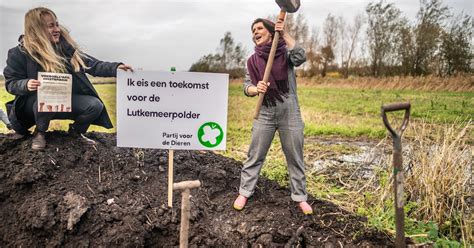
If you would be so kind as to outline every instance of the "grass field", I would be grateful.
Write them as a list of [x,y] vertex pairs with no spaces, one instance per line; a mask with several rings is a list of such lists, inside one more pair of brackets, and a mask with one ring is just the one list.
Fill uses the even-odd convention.
[[[303,118],[305,122],[305,137],[324,135],[334,135],[346,137],[357,137],[380,138],[386,136],[386,130],[382,123],[380,116],[380,108],[383,104],[404,101],[410,101],[412,105],[411,115],[414,122],[422,120],[438,123],[449,123],[474,117],[474,92],[454,92],[407,90],[390,90],[370,89],[370,85],[365,89],[333,88],[326,86],[317,86],[306,83],[299,86],[298,92]],[[242,87],[240,83],[232,82],[229,87],[228,131],[227,150],[224,154],[242,161],[245,157],[251,131],[252,116],[256,102],[256,98],[245,97],[242,92]],[[115,125],[116,120],[115,115],[115,106],[116,88],[114,84],[100,84],[95,86],[104,102]],[[7,93],[0,81],[0,106],[5,109],[4,104],[14,97]],[[69,121],[52,121],[50,130],[66,130]],[[115,128],[109,130],[96,126],[92,126],[89,131],[115,132]],[[401,118],[402,113],[394,114],[394,123]],[[0,124],[0,132],[7,131],[4,125]]]
[[[412,105],[411,117],[414,121],[422,119],[441,123],[446,122],[450,123],[456,120],[474,118],[474,92],[452,92],[412,90],[408,89],[402,90],[387,90],[373,89],[368,85],[368,89],[352,88],[339,88],[304,84],[299,86],[298,92],[303,118],[306,124],[305,131],[306,136],[321,135],[337,135],[349,137],[356,137],[361,136],[379,138],[385,136],[385,129],[382,124],[380,116],[380,108],[382,104],[404,101],[410,101]],[[241,140],[247,143],[251,127],[252,115],[257,98],[244,97],[240,83],[231,83],[229,89],[228,134],[231,148],[235,141]],[[106,105],[110,115],[115,123],[115,84],[101,84],[95,86]],[[2,82],[0,82],[0,106],[4,109],[4,104],[14,97],[6,92]],[[53,121],[51,129],[63,129],[67,122]],[[115,132],[115,129],[108,130],[94,126],[89,130],[98,131]],[[0,131],[6,131],[2,125]],[[234,134],[238,137],[233,138]]]

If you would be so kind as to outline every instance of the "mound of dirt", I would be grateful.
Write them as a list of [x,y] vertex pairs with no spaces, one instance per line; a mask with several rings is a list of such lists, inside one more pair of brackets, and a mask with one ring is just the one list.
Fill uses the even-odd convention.
[[[31,139],[14,140],[11,134],[0,134],[0,221],[0,247],[52,247],[63,246],[86,247],[171,247],[179,245],[180,208],[181,198],[178,191],[174,195],[174,209],[167,208],[167,150],[117,148],[115,134],[89,133],[90,137],[98,141],[97,147],[85,147],[62,131],[47,133],[48,145],[46,151],[36,152],[30,150]],[[192,151],[175,151],[175,182],[199,179],[203,187],[191,191],[191,215],[189,237],[190,247],[378,247],[394,246],[387,234],[367,229],[364,218],[350,214],[331,203],[310,197],[309,202],[315,210],[315,215],[303,216],[290,197],[289,189],[281,187],[276,183],[265,178],[260,178],[256,191],[245,209],[239,213],[230,207],[237,194],[242,163],[210,152]]]

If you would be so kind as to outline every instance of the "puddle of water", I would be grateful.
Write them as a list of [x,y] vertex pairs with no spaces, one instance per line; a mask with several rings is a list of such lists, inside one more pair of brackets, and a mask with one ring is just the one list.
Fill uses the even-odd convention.
[[[348,147],[348,150],[359,151],[351,154],[341,154],[310,161],[310,166],[309,171],[319,173],[329,172],[334,173],[338,173],[337,169],[348,170],[358,178],[368,178],[372,177],[374,168],[383,166],[384,167],[392,167],[392,154],[393,148],[390,142],[382,142],[378,143],[369,141],[352,141],[348,140],[328,141],[324,141],[312,140],[311,142],[324,146],[337,145],[342,145]],[[413,165],[410,158],[413,156],[413,145],[405,143],[403,146],[403,167],[408,172]],[[461,161],[469,161],[471,158],[470,150],[466,150],[461,156]],[[433,145],[429,151],[430,157],[440,150],[439,146]]]
[[341,140],[337,141],[313,141],[321,145],[342,145],[348,147],[350,150],[359,151],[351,154],[342,154],[315,160],[311,164],[309,170],[316,172],[322,172],[326,170],[330,170],[332,168],[341,168],[353,170],[357,177],[368,178],[374,174],[372,172],[374,167],[386,163],[389,154],[383,146],[375,142],[365,141],[348,141]]

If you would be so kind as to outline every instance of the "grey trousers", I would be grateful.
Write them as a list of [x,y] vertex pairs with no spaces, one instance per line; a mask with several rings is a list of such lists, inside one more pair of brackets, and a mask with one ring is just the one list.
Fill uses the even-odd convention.
[[276,130],[278,130],[282,147],[286,160],[289,173],[291,193],[292,200],[299,202],[307,200],[306,181],[304,170],[303,148],[304,138],[304,126],[296,96],[291,94],[283,103],[277,101],[277,106],[269,107],[262,106],[259,117],[253,124],[252,133],[252,138],[248,153],[248,158],[244,163],[241,173],[241,181],[239,190],[239,194],[249,198],[253,194],[262,166],[275,134]]
[[91,124],[93,122],[99,117],[104,107],[103,103],[96,97],[88,95],[81,95],[73,94],[71,102],[72,108],[72,112],[38,112],[37,102],[37,98],[36,94],[28,97],[27,102],[27,106],[31,106],[31,112],[26,114],[33,115],[36,122],[36,130],[43,132],[47,131],[50,121],[54,119],[65,119],[74,120],[73,127],[76,130],[81,133],[85,133]]

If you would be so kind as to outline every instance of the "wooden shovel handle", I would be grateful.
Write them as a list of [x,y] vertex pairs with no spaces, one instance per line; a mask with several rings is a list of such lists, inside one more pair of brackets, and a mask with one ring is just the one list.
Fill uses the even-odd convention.
[[[273,63],[277,45],[279,40],[280,33],[279,32],[275,32],[273,39],[271,48],[270,52],[266,66],[263,79],[262,81],[267,82],[269,78]],[[264,94],[259,94],[259,96],[254,116],[254,119],[258,119],[259,114],[260,112],[261,106],[263,103],[264,98]],[[278,18],[281,22],[285,20],[286,12],[283,10],[281,10]]]

